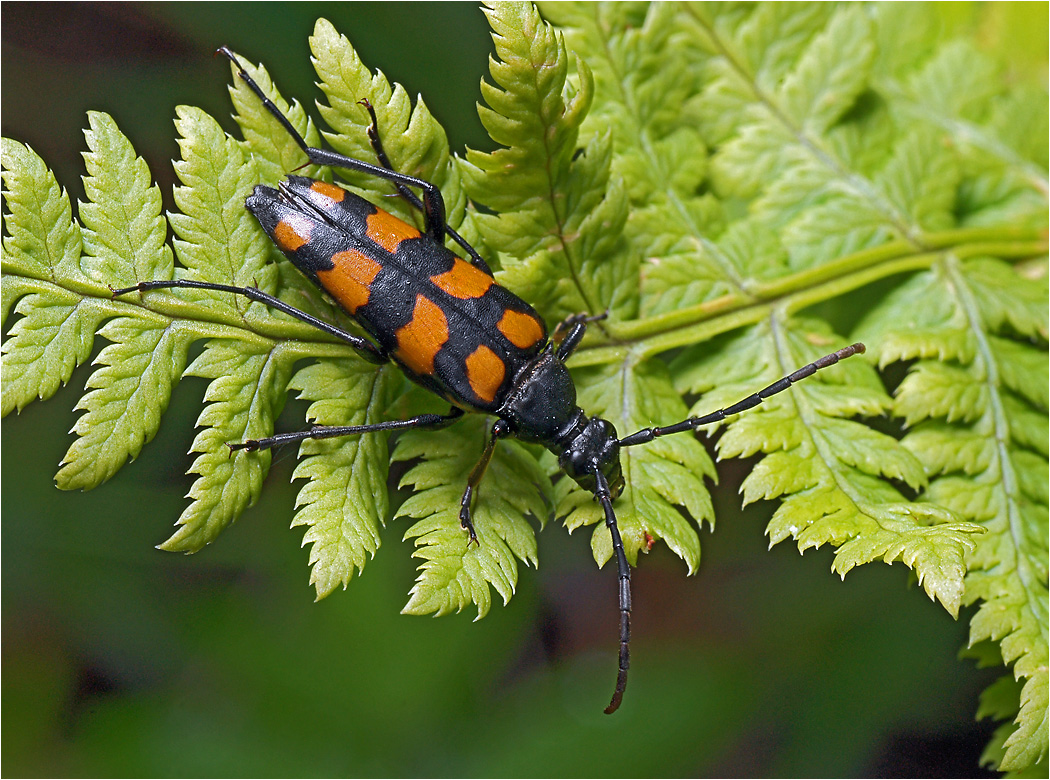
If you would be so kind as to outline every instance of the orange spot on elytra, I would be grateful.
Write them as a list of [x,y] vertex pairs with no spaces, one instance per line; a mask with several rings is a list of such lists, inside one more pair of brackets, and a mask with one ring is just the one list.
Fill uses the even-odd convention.
[[480,298],[494,283],[494,279],[490,276],[471,264],[459,258],[455,258],[452,269],[444,273],[430,277],[430,281],[451,296],[462,299]]
[[381,269],[381,264],[354,249],[336,253],[332,256],[333,268],[326,271],[319,271],[317,275],[325,289],[346,311],[352,315],[368,302],[372,284]]
[[421,233],[414,227],[402,221],[391,214],[378,208],[375,213],[368,216],[366,224],[368,237],[380,246],[393,254],[402,240],[419,237]]
[[396,353],[398,358],[411,370],[420,375],[431,375],[434,370],[434,360],[439,350],[449,339],[448,321],[440,307],[422,295],[417,295],[411,321],[396,331],[398,345]]
[[281,219],[274,228],[274,240],[281,249],[288,252],[293,252],[310,242],[310,223],[304,220],[298,220],[294,222],[288,219]]
[[505,364],[492,350],[485,345],[481,345],[465,359],[465,363],[469,385],[477,396],[488,402],[492,402],[505,377]]
[[507,309],[496,327],[513,344],[522,349],[526,349],[534,345],[545,337],[543,325],[532,315]]
[[328,198],[336,202],[342,201],[346,194],[346,191],[339,187],[322,181],[314,181],[310,187],[311,190]]

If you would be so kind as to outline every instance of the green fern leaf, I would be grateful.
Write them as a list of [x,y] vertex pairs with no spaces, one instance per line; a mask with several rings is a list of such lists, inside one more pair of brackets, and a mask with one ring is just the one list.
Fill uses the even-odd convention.
[[36,284],[23,278],[4,277],[4,294],[18,300],[15,310],[21,317],[14,325],[3,344],[3,376],[4,380],[3,413],[20,410],[35,399],[47,399],[68,381],[75,367],[89,358],[97,328],[106,315],[105,309],[82,306],[80,297],[47,284]]
[[[616,505],[617,519],[628,560],[636,565],[638,552],[648,552],[656,540],[662,540],[685,562],[691,574],[700,563],[700,545],[697,531],[678,508],[683,507],[698,524],[715,522],[709,494],[703,482],[704,475],[715,479],[714,467],[704,449],[692,436],[659,438],[647,446],[624,449],[620,456],[626,486]],[[580,400],[584,407],[612,422],[619,432],[626,434],[659,423],[676,422],[686,417],[686,409],[663,367],[656,363],[625,364],[582,374]],[[591,543],[595,560],[603,566],[613,554],[610,536],[604,525],[604,514],[591,495],[565,478],[557,484],[557,516],[564,515],[566,527],[571,531],[585,525],[595,525]]]
[[[162,318],[135,316],[112,319],[98,332],[113,343],[101,351],[95,363],[102,365],[87,381],[89,391],[75,407],[85,411],[73,429],[81,437],[69,448],[55,481],[64,489],[89,489],[111,477],[129,457],[133,459],[155,434],[173,386],[183,369],[190,340],[189,333],[167,328]],[[80,215],[83,225],[83,256],[80,265],[85,274],[99,283],[126,284],[140,272],[148,276],[171,274],[172,254],[166,243],[166,226],[161,213],[161,192],[151,184],[148,169],[109,117],[94,113],[88,115],[92,127],[86,134],[89,150],[85,157],[89,174],[84,181],[90,203],[81,204]]]
[[159,547],[167,551],[196,552],[211,541],[257,498],[270,463],[270,453],[230,452],[226,444],[271,435],[292,364],[300,356],[289,350],[283,350],[266,341],[243,338],[237,340],[213,339],[208,341],[202,353],[184,373],[212,380],[205,394],[206,406],[196,423],[203,429],[194,439],[191,452],[199,453],[188,473],[200,475],[187,494],[193,500],[178,519],[178,530]]
[[[56,281],[88,282],[79,266],[82,245],[79,225],[72,220],[72,212],[68,198],[42,160],[28,147],[9,139],[4,139],[2,148],[3,166],[4,201],[9,213],[4,214],[4,270],[9,273]],[[5,305],[4,312],[9,311],[9,305]]]
[[550,320],[582,312],[597,314],[610,308],[630,317],[637,303],[628,280],[636,273],[637,256],[626,252],[620,238],[628,207],[621,181],[610,180],[611,138],[596,135],[574,160],[580,126],[593,98],[593,82],[588,67],[577,60],[578,86],[568,79],[569,59],[564,42],[530,4],[506,3],[487,8],[498,58],[489,64],[495,86],[482,82],[482,94],[489,107],[480,110],[482,121],[494,141],[504,147],[488,155],[471,149],[461,167],[471,198],[498,213],[476,218],[487,245],[502,253],[500,281],[536,303]]
[[101,351],[95,362],[101,366],[87,381],[88,392],[74,408],[85,411],[72,429],[80,438],[70,445],[55,481],[61,489],[90,489],[113,476],[127,459],[136,457],[144,444],[156,434],[172,388],[184,368],[191,336],[188,332],[171,328],[164,319],[137,316],[112,319],[101,328],[100,334],[112,343]]
[[[838,548],[832,569],[843,575],[856,566],[879,558],[888,563],[898,560],[915,569],[921,585],[955,615],[962,595],[963,557],[974,546],[969,536],[981,530],[977,525],[958,522],[954,516],[933,504],[911,504],[885,480],[896,480],[916,489],[927,482],[920,463],[893,438],[842,418],[855,413],[876,414],[889,404],[870,369],[854,361],[809,380],[786,394],[769,399],[757,410],[730,423],[717,448],[722,458],[770,451],[741,485],[745,502],[784,497],[767,530],[772,545],[794,537],[801,552],[828,543]],[[705,413],[747,394],[746,387],[758,387],[819,356],[818,345],[829,337],[818,323],[772,321],[728,342],[722,351],[702,358],[687,351],[676,362],[676,384],[693,392],[707,393],[693,413]]]
[[[358,437],[305,441],[301,448],[302,459],[293,476],[310,480],[299,493],[293,526],[308,526],[303,545],[310,544],[311,584],[315,586],[319,599],[329,595],[339,584],[346,588],[355,571],[361,571],[380,545],[380,528],[387,516],[387,434],[373,433]],[[392,369],[378,372],[370,365],[350,360],[314,364],[298,372],[289,387],[300,391],[300,397],[313,401],[306,417],[320,425],[362,425],[386,420],[393,390],[401,385]]]
[[569,46],[588,52],[588,64],[595,72],[595,105],[582,127],[586,131],[598,126],[612,129],[616,154],[612,162],[612,174],[623,177],[632,206],[624,234],[649,257],[660,260],[643,276],[642,298],[648,312],[667,311],[740,289],[743,280],[730,254],[715,247],[707,234],[712,224],[723,219],[721,206],[708,195],[696,194],[708,169],[705,145],[689,111],[681,107],[699,87],[694,52],[690,49],[673,6],[661,4],[646,6],[555,3],[543,6],[544,13],[564,27]]
[[95,332],[106,315],[104,309],[81,305],[81,296],[63,289],[63,285],[93,286],[78,266],[82,249],[81,227],[72,220],[69,200],[41,159],[27,147],[5,138],[3,142],[3,198],[9,213],[4,214],[3,265],[3,320],[13,308],[22,317],[16,322],[2,345],[4,386],[2,412],[21,411],[31,400],[48,398],[69,379],[74,368],[89,358]]
[[[302,166],[303,154],[300,148],[238,75],[238,68],[231,63],[232,82],[228,89],[235,112],[234,117],[243,135],[243,145],[250,152],[255,164],[259,182],[275,186],[292,170],[298,170]],[[265,67],[241,60],[247,72],[270,98],[310,146],[317,146],[321,140],[318,130],[298,101],[288,102],[279,93]],[[324,172],[316,166],[307,166],[300,171],[300,175],[318,177]]]
[[491,604],[491,586],[507,604],[517,584],[517,560],[537,565],[536,537],[525,517],[546,518],[549,502],[546,476],[521,444],[501,441],[486,472],[486,479],[478,488],[472,516],[479,544],[471,547],[459,524],[459,506],[465,478],[478,458],[488,434],[481,418],[458,422],[456,431],[410,431],[399,437],[393,456],[399,462],[425,457],[425,461],[410,468],[401,481],[401,486],[412,485],[416,492],[401,505],[396,516],[417,520],[405,533],[405,539],[415,539],[417,547],[412,556],[421,559],[420,574],[403,611],[410,614],[444,614],[476,604],[479,618],[487,613]]
[[79,216],[84,225],[82,269],[95,281],[111,283],[115,280],[123,287],[140,279],[171,278],[173,264],[172,252],[166,241],[166,222],[161,212],[161,194],[159,188],[151,184],[150,173],[144,161],[136,156],[130,142],[120,133],[112,119],[103,113],[88,112],[90,128],[85,134],[90,152],[84,154],[88,175],[83,179],[88,202],[79,204]]
[[[177,239],[174,244],[182,267],[180,278],[226,283],[241,286],[250,285],[270,294],[276,290],[276,268],[266,263],[269,256],[268,242],[242,204],[259,178],[253,161],[233,139],[227,137],[215,120],[198,109],[180,106],[176,123],[182,159],[175,163],[175,171],[184,185],[174,190],[175,201],[181,212],[168,216]],[[222,307],[225,316],[238,317],[246,313],[250,305],[258,309],[262,307],[239,296],[206,293],[190,294],[181,289],[179,296],[209,299],[209,308]]]
[[926,273],[916,277],[869,316],[864,329],[880,347],[881,362],[904,359],[913,353],[901,350],[891,335],[909,326],[902,303],[919,299],[940,301],[936,315],[923,317],[927,337],[934,341],[941,333],[952,342],[960,328],[967,330],[975,348],[961,352],[949,347],[942,350],[953,359],[947,364],[919,361],[896,391],[895,410],[912,428],[902,443],[922,459],[931,480],[925,495],[988,530],[968,557],[964,602],[981,604],[971,626],[971,644],[987,640],[999,641],[1003,658],[1025,682],[1013,712],[1017,726],[1002,742],[1002,768],[1019,770],[1045,759],[1047,710],[1046,526],[1047,504],[1047,448],[1045,436],[1029,428],[1045,429],[1048,366],[1045,345],[1035,347],[1029,339],[1046,339],[1046,279],[1022,280],[1008,266],[984,258],[964,263],[950,256]]

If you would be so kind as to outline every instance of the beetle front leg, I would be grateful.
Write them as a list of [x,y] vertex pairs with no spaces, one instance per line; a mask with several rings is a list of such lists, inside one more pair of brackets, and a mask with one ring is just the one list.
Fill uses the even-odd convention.
[[494,451],[497,440],[509,435],[509,425],[503,420],[497,420],[491,430],[489,440],[482,455],[469,476],[467,485],[462,496],[459,516],[462,528],[469,533],[468,548],[470,543],[478,544],[476,532],[472,521],[470,508],[474,492],[483,477]]

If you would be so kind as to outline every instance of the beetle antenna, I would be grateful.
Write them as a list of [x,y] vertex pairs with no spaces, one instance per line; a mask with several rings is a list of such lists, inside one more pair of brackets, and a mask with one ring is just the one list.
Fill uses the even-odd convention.
[[605,714],[612,714],[619,708],[626,688],[629,665],[630,622],[631,610],[631,574],[613,508],[607,480],[600,471],[596,471],[597,485],[595,494],[604,511],[607,526],[610,531],[617,562],[619,589],[620,635],[619,662],[616,686],[610,703],[604,710]]
[[721,421],[729,417],[755,407],[764,400],[787,389],[793,384],[812,375],[818,370],[831,366],[852,355],[864,353],[866,349],[864,344],[858,342],[821,358],[778,380],[767,387],[730,406],[716,411],[702,417],[693,417],[669,426],[642,429],[619,440],[619,446],[624,447],[647,443],[658,437],[695,429],[701,426]]

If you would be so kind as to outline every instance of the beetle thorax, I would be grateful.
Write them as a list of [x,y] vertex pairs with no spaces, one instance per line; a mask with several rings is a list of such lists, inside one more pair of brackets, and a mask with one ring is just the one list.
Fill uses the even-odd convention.
[[552,350],[543,353],[523,372],[499,415],[511,425],[512,436],[541,444],[559,457],[560,465],[570,477],[587,490],[595,492],[597,484],[595,474],[598,470],[606,476],[613,498],[621,494],[624,484],[619,459],[619,445],[615,428],[610,422],[598,417],[588,417],[576,403],[576,390],[566,367]]
[[581,414],[579,424],[559,442],[559,449],[554,451],[559,457],[559,466],[582,487],[593,493],[597,488],[596,472],[600,472],[607,478],[611,497],[616,498],[623,492],[624,484],[619,456],[620,448],[615,427],[608,421],[599,417],[587,417]]

